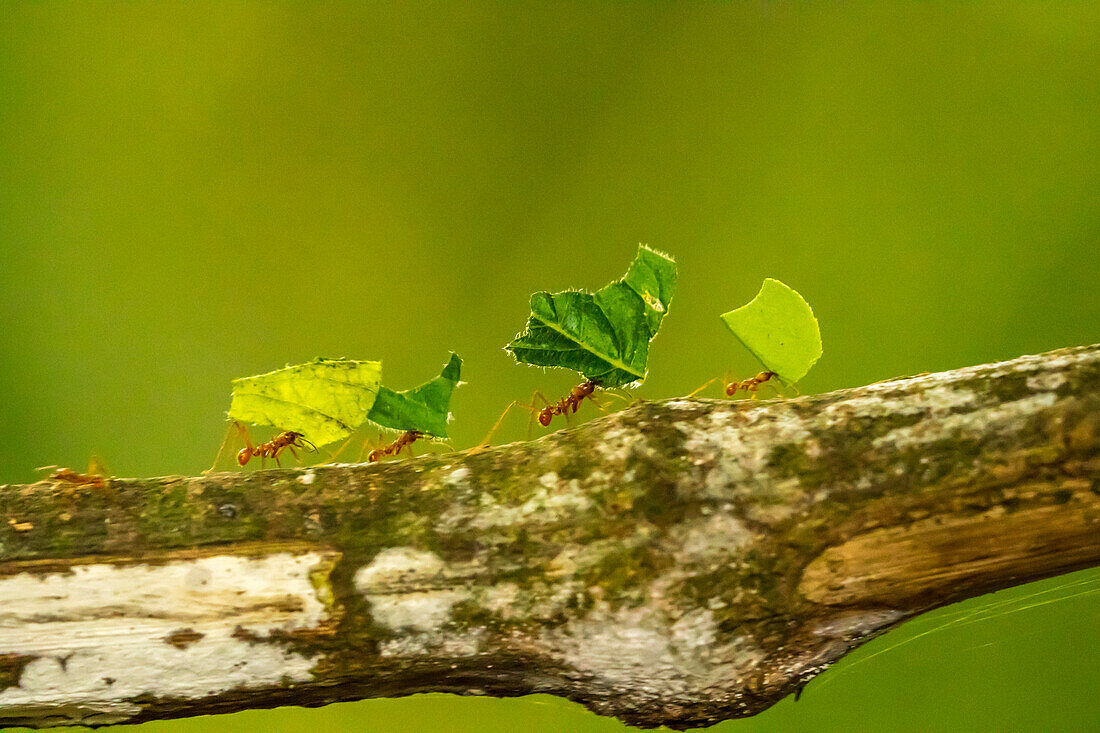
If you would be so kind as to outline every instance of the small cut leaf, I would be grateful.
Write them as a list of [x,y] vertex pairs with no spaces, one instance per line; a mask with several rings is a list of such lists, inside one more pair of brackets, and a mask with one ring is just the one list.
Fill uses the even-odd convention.
[[349,436],[367,417],[379,392],[381,377],[381,362],[318,358],[311,362],[287,367],[269,373],[234,380],[229,418],[236,420],[299,432],[319,447]]
[[382,386],[367,418],[372,422],[382,427],[403,431],[415,430],[437,438],[448,438],[447,427],[450,400],[453,390],[460,380],[462,360],[453,352],[439,376],[415,388],[406,391],[398,392]]
[[572,369],[605,387],[618,387],[645,380],[649,343],[656,334],[673,298],[677,277],[676,264],[671,258],[640,244],[636,257],[625,276],[592,294],[576,291],[555,293],[537,292],[531,296],[531,314],[525,330],[506,347],[519,362],[540,366]]
[[760,361],[769,370],[775,372],[784,383],[791,384],[799,382],[822,355],[822,345],[818,323],[810,307],[800,294],[779,281],[770,278],[765,280],[758,294],[750,303],[722,315],[722,319],[734,334]]

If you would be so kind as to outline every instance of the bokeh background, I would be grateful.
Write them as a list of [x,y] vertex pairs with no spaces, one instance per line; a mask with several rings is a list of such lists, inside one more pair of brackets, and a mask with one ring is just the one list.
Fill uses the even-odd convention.
[[[515,366],[501,347],[522,327],[533,289],[597,288],[622,274],[639,241],[669,252],[680,262],[680,291],[654,347],[642,397],[680,396],[729,369],[744,376],[758,369],[716,316],[751,299],[765,276],[777,277],[804,293],[821,321],[826,352],[801,388],[812,393],[1100,340],[1100,3],[841,4],[437,3],[303,4],[216,2],[137,4],[4,3],[0,11],[0,483],[31,481],[46,463],[82,467],[94,451],[117,476],[194,473],[208,466],[223,434],[230,379],[322,356],[383,360],[385,383],[401,390],[435,375],[452,348],[465,359],[465,385],[454,396],[453,444],[460,449],[478,442],[506,404],[535,390],[564,394],[576,377]],[[811,684],[799,702],[788,699],[755,719],[722,723],[714,731],[1083,730],[1100,726],[1100,572],[1084,572],[944,609],[872,642]],[[431,695],[147,724],[142,733],[233,731],[621,731],[626,727],[556,698],[478,699]],[[500,440],[523,437],[525,420],[505,424]]]

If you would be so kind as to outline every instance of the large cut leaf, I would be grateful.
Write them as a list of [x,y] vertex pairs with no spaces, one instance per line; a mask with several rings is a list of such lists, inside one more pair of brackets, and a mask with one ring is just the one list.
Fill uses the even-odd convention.
[[646,373],[649,343],[656,334],[673,298],[677,276],[676,265],[670,257],[640,244],[636,257],[625,276],[592,294],[576,291],[555,293],[537,292],[531,296],[531,314],[525,330],[506,347],[519,362],[540,366],[572,369],[605,387],[618,387],[643,380]]
[[317,359],[308,363],[287,367],[269,373],[234,380],[229,417],[235,420],[301,432],[315,445],[324,445],[346,437],[366,420],[379,392],[381,377],[381,362],[338,359]]
[[765,280],[757,296],[748,304],[722,315],[722,319],[735,335],[761,362],[767,369],[776,373],[783,382],[790,384],[800,381],[822,355],[822,345],[818,323],[810,307],[800,294],[779,281],[770,278]]
[[439,376],[415,388],[400,393],[382,386],[367,417],[371,422],[383,427],[402,431],[415,430],[439,438],[448,438],[447,427],[450,400],[454,388],[460,380],[462,360],[453,352]]

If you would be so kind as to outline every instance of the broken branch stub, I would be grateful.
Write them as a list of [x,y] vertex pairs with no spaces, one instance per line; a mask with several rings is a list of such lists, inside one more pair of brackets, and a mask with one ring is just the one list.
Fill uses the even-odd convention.
[[433,691],[497,695],[556,693],[636,725],[684,728],[760,712],[863,642],[927,609],[1026,581],[1100,564],[1100,347],[1092,346],[796,399],[765,402],[686,400],[645,403],[532,442],[390,463],[110,481],[101,489],[47,481],[0,489],[0,725],[102,724]]

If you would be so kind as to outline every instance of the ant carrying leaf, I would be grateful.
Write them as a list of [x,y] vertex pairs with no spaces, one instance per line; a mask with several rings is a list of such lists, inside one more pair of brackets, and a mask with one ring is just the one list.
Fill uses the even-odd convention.
[[[295,448],[316,449],[316,445],[326,445],[346,437],[364,422],[379,392],[381,377],[381,362],[318,358],[311,362],[287,367],[263,374],[234,380],[227,432],[210,471],[215,469],[236,428],[246,447],[237,454],[238,462],[242,467],[253,457],[274,458],[279,466],[279,453],[288,448],[296,455]],[[271,441],[253,446],[242,423],[274,426],[282,431]]]
[[625,276],[593,293],[570,291],[556,293],[536,292],[530,299],[531,313],[525,329],[506,348],[520,362],[536,366],[565,368],[579,372],[584,380],[565,397],[555,402],[542,398],[546,404],[542,408],[517,402],[510,404],[483,443],[487,443],[509,410],[516,405],[533,411],[542,426],[548,427],[554,416],[574,414],[585,399],[590,399],[597,388],[607,389],[639,384],[645,379],[649,342],[655,337],[675,292],[677,273],[673,258],[640,244],[635,258]]
[[822,345],[818,323],[811,308],[801,295],[781,282],[768,278],[764,282],[757,296],[746,305],[721,315],[722,320],[733,333],[766,368],[745,380],[725,380],[725,394],[733,397],[739,392],[749,393],[755,398],[761,385],[775,381],[792,386],[801,380],[822,355]]
[[392,443],[371,451],[367,461],[374,462],[385,456],[399,454],[405,447],[411,452],[411,444],[420,438],[435,438],[444,440],[448,438],[449,405],[454,388],[460,383],[462,360],[453,352],[439,376],[413,389],[398,392],[382,386],[367,418],[368,422],[380,427],[403,432]]
[[[330,461],[347,446],[356,430],[367,424],[404,431],[404,435],[387,448],[372,452],[372,461],[383,455],[395,454],[420,437],[447,437],[446,427],[451,392],[459,380],[462,360],[453,354],[441,375],[413,390],[396,392],[381,385],[381,362],[323,359],[288,367],[265,374],[235,380],[229,416],[232,420],[215,463],[216,467],[235,429],[246,446],[236,456],[242,467],[253,457],[272,458],[280,465],[279,456],[285,449],[298,456],[296,448],[315,453],[317,448],[347,438],[347,442],[330,457]],[[242,422],[275,426],[283,430],[273,440],[253,446]]]

